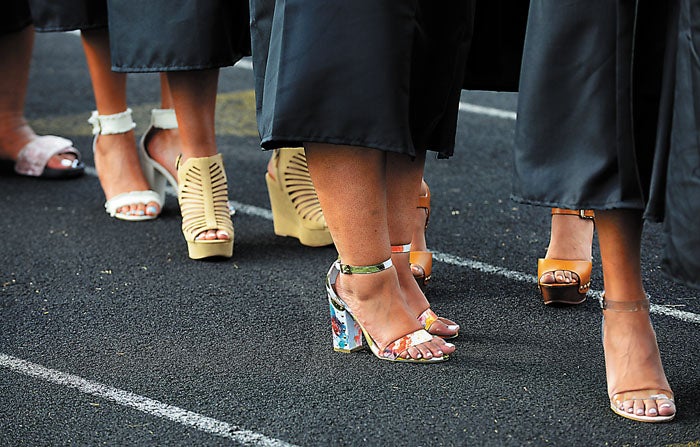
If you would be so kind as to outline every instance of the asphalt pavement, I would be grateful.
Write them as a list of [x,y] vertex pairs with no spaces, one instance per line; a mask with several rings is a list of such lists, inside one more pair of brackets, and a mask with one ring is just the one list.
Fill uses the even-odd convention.
[[[601,339],[601,315],[596,299],[603,285],[595,246],[592,298],[579,307],[554,309],[543,306],[535,285],[536,259],[544,254],[548,239],[548,209],[519,205],[509,200],[515,93],[464,92],[455,155],[451,160],[428,159],[426,175],[434,200],[427,241],[435,254],[434,278],[426,293],[436,311],[462,324],[455,355],[441,365],[400,365],[379,361],[366,351],[347,356],[333,351],[323,279],[336,254],[332,247],[312,249],[273,234],[264,174],[269,154],[260,150],[254,119],[253,77],[246,61],[222,71],[217,116],[218,143],[224,157],[234,206],[235,246],[233,259],[221,262],[195,261],[188,259],[175,196],[169,196],[162,216],[153,222],[129,223],[110,218],[103,210],[104,197],[93,169],[77,180],[55,181],[13,176],[11,163],[0,165],[0,446],[116,445],[407,446],[700,446],[700,293],[668,280],[659,269],[662,252],[661,225],[645,226],[643,272],[666,371],[676,396],[678,415],[670,424],[642,424],[622,419],[609,411]],[[78,36],[58,33],[37,36],[26,112],[37,132],[58,134],[72,139],[92,167],[90,114],[95,105]],[[158,105],[158,75],[140,74],[129,77],[129,101],[136,114],[138,135],[147,128],[149,109]]]

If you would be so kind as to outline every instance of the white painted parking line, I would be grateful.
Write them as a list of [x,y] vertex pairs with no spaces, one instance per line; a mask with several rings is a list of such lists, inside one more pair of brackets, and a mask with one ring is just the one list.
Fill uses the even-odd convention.
[[83,393],[99,397],[159,418],[167,419],[186,426],[221,437],[226,438],[247,446],[274,447],[292,447],[294,445],[248,430],[190,411],[152,399],[63,372],[47,368],[38,364],[0,353],[0,366],[7,368],[15,372],[56,384],[76,389]]

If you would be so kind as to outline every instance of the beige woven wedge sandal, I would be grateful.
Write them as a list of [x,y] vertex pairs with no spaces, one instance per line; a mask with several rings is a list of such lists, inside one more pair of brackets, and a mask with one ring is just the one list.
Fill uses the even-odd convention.
[[[233,253],[234,233],[233,225],[229,214],[227,181],[221,153],[210,157],[189,158],[183,164],[178,158],[178,196],[182,217],[182,230],[188,245],[189,258],[198,259],[213,257],[231,257]],[[229,234],[229,239],[205,240],[196,239],[198,235],[209,230],[222,230]]]

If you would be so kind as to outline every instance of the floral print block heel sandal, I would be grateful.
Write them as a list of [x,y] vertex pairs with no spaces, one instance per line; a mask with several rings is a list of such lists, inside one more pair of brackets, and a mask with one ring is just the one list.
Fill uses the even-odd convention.
[[[181,157],[178,158],[178,201],[180,205],[182,217],[182,230],[188,245],[189,258],[198,259],[213,257],[231,257],[233,253],[234,233],[233,225],[229,214],[227,180],[221,153],[210,157],[189,158],[181,165]],[[222,230],[228,234],[228,239],[204,240],[196,237],[207,230]]]
[[[590,288],[590,279],[592,267],[592,262],[585,260],[569,260],[540,258],[538,261],[538,288],[542,295],[545,305],[575,305],[583,303],[586,299],[587,293]],[[578,275],[578,281],[570,283],[545,283],[541,280],[545,274],[554,272],[560,270],[569,271]],[[552,208],[551,215],[574,215],[584,219],[594,220],[595,214],[593,210],[571,210],[559,208]]]
[[411,347],[433,340],[434,336],[423,329],[418,330],[406,335],[383,347],[379,346],[370,335],[355,318],[352,312],[335,291],[335,285],[339,274],[369,274],[381,272],[393,266],[391,258],[382,263],[368,266],[356,266],[341,264],[339,260],[332,264],[327,276],[326,287],[330,310],[334,351],[349,353],[363,349],[363,335],[371,352],[379,359],[393,362],[416,363],[436,363],[448,360],[449,355],[443,355],[439,357],[423,358],[402,357],[401,354]]
[[[453,321],[439,316],[430,308],[428,308],[417,317],[418,321],[423,325],[424,329],[432,335],[448,340],[457,338],[459,334],[459,325]],[[450,334],[440,334],[430,331],[436,321],[439,321],[449,327],[453,332]],[[391,246],[392,254],[412,253],[410,250],[411,244],[406,244],[404,245],[395,245]]]

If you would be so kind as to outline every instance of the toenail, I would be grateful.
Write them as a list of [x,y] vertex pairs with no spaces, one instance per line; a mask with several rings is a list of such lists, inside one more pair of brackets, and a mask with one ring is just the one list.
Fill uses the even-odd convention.
[[639,415],[643,415],[644,414],[644,410],[640,408],[641,409],[639,409],[635,412]]
[[451,348],[456,346],[452,343],[447,343],[446,341],[445,346],[449,347]]
[[670,408],[671,406],[671,404],[666,403],[664,404],[663,404],[659,407],[664,408]]
[[437,351],[437,355],[440,356],[444,355],[443,354],[443,352],[441,351]]
[[657,413],[657,410],[653,408],[648,410],[649,414],[654,415],[658,414]]
[[629,413],[633,413],[634,409],[633,411],[633,408],[629,407],[631,408],[628,408],[627,412]]
[[460,326],[458,325],[449,325],[447,326],[449,330],[458,330]]
[[427,352],[425,356],[428,358],[432,357],[432,353],[431,352]]
[[72,160],[63,158],[61,161],[61,165],[67,167],[68,167],[72,166],[73,162]]
[[419,353],[418,353],[415,358],[418,359],[422,358],[422,355]]
[[154,206],[148,206],[146,210],[149,214],[153,214],[157,213],[157,208]]
[[146,213],[142,210],[137,210],[136,212],[136,216],[137,215],[141,216],[145,214]]

